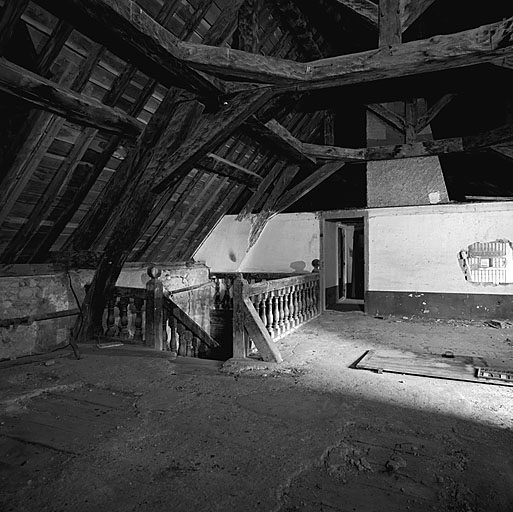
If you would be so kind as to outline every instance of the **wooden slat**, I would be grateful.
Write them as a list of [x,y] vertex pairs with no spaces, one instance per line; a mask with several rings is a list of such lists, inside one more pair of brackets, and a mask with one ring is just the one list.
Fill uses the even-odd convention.
[[340,162],[323,165],[297,185],[282,196],[274,208],[277,213],[281,212],[285,210],[332,175],[342,169],[345,164]]
[[2,58],[0,62],[0,90],[22,100],[31,106],[56,114],[80,125],[93,127],[113,133],[121,133],[129,137],[137,136],[142,131],[142,124],[134,118],[119,110],[106,106],[94,99],[71,90],[22,68]]
[[203,40],[203,44],[219,46],[223,46],[235,28],[240,7],[244,0],[229,0],[231,1],[224,7],[219,16],[210,29]]
[[225,159],[213,153],[208,153],[201,163],[201,165],[207,167],[207,169],[215,173],[217,173],[223,176],[230,177],[247,185],[251,188],[256,188],[261,183],[262,179],[260,175],[241,166],[235,163]]
[[41,222],[47,215],[60,190],[65,187],[72,175],[72,173],[82,158],[86,150],[91,142],[97,134],[97,130],[93,128],[87,128],[79,137],[70,153],[61,163],[58,170],[53,176],[42,197],[41,197],[25,223],[17,233],[5,251],[0,257],[1,261],[10,262],[16,261],[26,248],[30,247],[31,236],[35,233]]
[[228,102],[218,112],[206,114],[203,120],[196,128],[195,132],[171,157],[165,165],[165,177],[154,186],[154,192],[161,192],[181,180],[185,174],[207,154],[216,148],[222,141],[227,139],[233,132],[263,105],[272,96],[266,91],[260,91],[253,93],[242,93]]
[[396,350],[382,350],[376,351],[370,350],[356,365],[356,369],[364,369],[437,378],[501,385],[513,386],[513,382],[482,379],[476,377],[476,368],[490,366],[488,361],[484,358],[480,357],[465,356],[443,357],[439,355]]
[[[218,177],[214,175],[209,177],[198,194],[197,195],[193,195],[194,189],[191,193],[192,203],[188,208],[183,205],[179,205],[182,209],[182,215],[176,215],[176,219],[173,226],[169,226],[163,233],[162,240],[153,246],[151,251],[146,257],[151,261],[157,259],[164,247],[171,243],[175,244],[174,238],[181,226],[183,228],[180,236],[184,236],[190,223],[188,220],[189,218],[195,219],[197,214],[192,205],[197,204],[201,210],[205,205],[204,198],[211,196],[212,192],[210,189],[218,179]],[[163,259],[172,259],[170,255],[166,255]]]
[[165,306],[166,307],[171,310],[173,314],[177,319],[180,322],[189,330],[203,342],[211,348],[219,348],[219,343],[215,340],[198,324],[191,318],[173,301],[165,296],[164,300]]
[[370,0],[335,0],[340,4],[350,9],[368,24],[374,27],[378,28],[378,6]]
[[401,23],[403,32],[407,30],[434,2],[436,0],[401,0]]
[[244,0],[239,9],[238,14],[238,24],[236,34],[234,37],[234,47],[240,50],[251,53],[256,53],[258,48],[258,29],[259,25],[258,21],[258,17],[262,2],[261,0]]
[[302,49],[302,55],[307,58],[301,60],[318,59],[324,56],[314,36],[312,27],[308,19],[303,14],[294,1],[290,0],[274,0],[273,4],[275,4],[284,25],[293,35]]
[[384,121],[389,125],[403,134],[405,131],[405,118],[392,111],[382,104],[367,104],[367,109],[375,115]]
[[[149,150],[143,155],[137,154],[139,145],[131,150],[114,175],[109,181],[99,197],[88,211],[79,226],[65,244],[64,248],[77,250],[90,248],[100,231],[106,224],[113,211],[120,203],[121,198],[127,187],[136,183],[141,169],[137,166],[152,158]],[[166,96],[143,133],[143,137],[149,148],[151,144],[157,144],[160,132],[167,123],[173,112],[173,107],[177,98],[177,91],[171,89]],[[182,115],[185,109],[181,109]]]
[[430,107],[426,113],[417,119],[416,128],[417,132],[419,132],[426,128],[441,111],[446,106],[456,97],[456,94],[445,94],[434,104]]
[[275,343],[273,342],[268,333],[253,305],[249,298],[244,298],[242,306],[242,311],[244,319],[244,327],[258,350],[264,361],[280,363],[283,361],[282,357]]
[[244,129],[245,133],[262,143],[270,146],[278,151],[280,155],[295,162],[311,167],[315,164],[315,159],[304,153],[301,142],[294,137],[288,130],[275,120],[273,119],[264,124],[253,117],[245,124]]
[[[192,69],[183,62],[179,40],[152,18],[134,1],[120,2],[116,0],[68,0],[64,2],[57,0],[36,0],[38,4],[58,17],[74,25],[80,32],[108,48],[126,61],[131,63],[148,75],[168,85],[182,86],[206,95],[217,95],[224,92],[223,86],[217,79],[208,77]],[[116,27],[115,32],[111,27]]]

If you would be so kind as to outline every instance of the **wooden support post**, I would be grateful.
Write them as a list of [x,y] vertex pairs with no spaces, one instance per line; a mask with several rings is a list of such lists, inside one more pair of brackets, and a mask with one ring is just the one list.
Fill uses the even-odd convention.
[[244,317],[243,302],[247,292],[248,283],[241,277],[243,276],[239,274],[233,283],[233,358],[238,359],[242,359],[246,358],[246,347],[244,323]]
[[157,350],[163,350],[163,285],[159,278],[161,274],[161,270],[156,267],[149,267],[148,272],[150,279],[146,285],[146,311],[145,342],[147,346],[152,346]]

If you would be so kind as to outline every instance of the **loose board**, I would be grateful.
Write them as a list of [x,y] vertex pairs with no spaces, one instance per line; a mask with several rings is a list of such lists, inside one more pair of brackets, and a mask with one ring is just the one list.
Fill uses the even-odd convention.
[[489,367],[498,368],[497,361],[489,361],[482,357],[477,357],[456,355],[452,357],[443,357],[442,355],[395,350],[369,350],[354,366],[355,368],[370,370],[430,377],[499,385],[513,386],[513,382],[477,378],[477,368]]

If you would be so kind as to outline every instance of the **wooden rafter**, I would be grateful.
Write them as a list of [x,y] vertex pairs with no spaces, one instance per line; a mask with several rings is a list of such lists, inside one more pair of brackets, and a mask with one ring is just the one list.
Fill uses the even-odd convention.
[[286,192],[279,200],[275,206],[276,213],[280,213],[288,208],[335,173],[342,169],[346,164],[342,162],[326,163],[315,170],[315,171],[293,188]]
[[258,29],[259,25],[258,20],[262,4],[262,0],[244,0],[241,5],[238,11],[238,20],[237,29],[234,35],[234,47],[240,50],[251,53],[256,53],[259,45]]
[[401,23],[403,32],[407,30],[434,2],[436,0],[401,0]]
[[513,142],[513,125],[507,125],[476,135],[426,141],[404,144],[354,149],[303,143],[304,151],[320,160],[335,161],[358,161],[362,162],[371,161],[413,158],[453,153],[481,150],[494,146],[502,146]]
[[[204,105],[195,102],[189,103],[181,103],[175,108],[176,100],[182,98],[176,90],[169,90],[166,96],[143,133],[143,141],[131,150],[114,175],[73,233],[64,246],[64,250],[89,250],[99,236],[102,229],[107,229],[109,218],[115,218],[119,214],[113,213],[122,209],[122,197],[127,194],[127,190],[136,186],[149,161],[151,161],[153,153],[153,147],[159,139],[160,133],[172,118],[176,124],[176,130],[172,142],[178,145],[187,137],[198,121]],[[145,149],[142,154],[140,146]]]
[[378,30],[379,35],[378,40],[379,47],[390,45],[400,44],[402,39],[402,32],[400,12],[400,0],[379,0],[379,7]]
[[208,153],[198,165],[201,168],[208,171],[222,176],[227,177],[246,185],[251,189],[256,189],[262,180],[261,176],[237,164],[212,153]]
[[425,114],[420,116],[417,120],[416,124],[416,128],[417,132],[421,131],[429,125],[433,120],[456,96],[456,94],[445,94],[429,108]]
[[392,127],[401,133],[405,133],[405,127],[406,123],[404,117],[391,110],[382,104],[371,104],[367,105],[367,110],[368,110]]
[[378,27],[378,6],[370,0],[335,0],[340,4],[348,8],[360,17],[364,21],[369,25],[376,28]]
[[214,95],[224,92],[223,84],[218,80],[190,68],[184,61],[179,39],[174,36],[154,19],[149,16],[134,0],[120,2],[115,0],[68,0],[64,2],[57,0],[35,0],[38,4],[56,16],[69,22],[84,34],[101,44],[152,77],[167,84],[183,87],[207,96]]
[[283,157],[304,165],[311,166],[315,163],[315,159],[305,154],[302,148],[301,142],[292,135],[288,130],[275,120],[273,119],[264,124],[252,117],[244,126],[244,132],[256,140],[274,149]]
[[253,93],[241,94],[228,102],[217,112],[206,114],[198,125],[194,133],[171,157],[165,164],[164,178],[155,184],[154,191],[161,192],[181,180],[185,174],[207,154],[215,149],[222,141],[227,139],[235,130],[268,101],[273,94],[266,90]]
[[142,131],[142,123],[121,111],[105,105],[93,98],[80,94],[22,68],[2,58],[0,58],[0,90],[26,102],[30,106],[42,109],[65,118],[80,125],[93,127],[113,133],[121,133],[127,137],[136,136]]

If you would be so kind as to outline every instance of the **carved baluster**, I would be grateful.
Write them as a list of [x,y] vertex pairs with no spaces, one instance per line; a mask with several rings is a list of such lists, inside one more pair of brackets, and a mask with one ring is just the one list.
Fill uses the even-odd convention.
[[264,326],[267,326],[266,306],[265,295],[265,294],[260,294],[259,296],[258,294],[259,304],[259,315],[262,322]]
[[230,291],[233,283],[230,277],[226,277],[224,280],[225,286],[224,295],[222,301],[222,308],[228,310],[232,309],[232,300],[230,295]]
[[278,327],[279,333],[280,335],[286,332],[285,325],[285,321],[284,298],[284,294],[285,290],[284,289],[280,289],[277,293],[278,293],[278,308],[279,316]]
[[128,338],[129,334],[128,327],[128,316],[127,312],[128,306],[128,298],[121,297],[118,302],[119,314],[119,336],[123,338]]
[[272,297],[273,319],[272,327],[273,337],[277,337],[280,333],[279,326],[279,315],[278,298],[277,291],[272,291],[271,293]]
[[118,331],[117,327],[115,324],[115,308],[117,297],[112,297],[107,303],[107,312],[106,325],[105,336],[115,336]]
[[319,292],[319,281],[315,281],[314,283],[313,292],[313,305],[314,315],[318,315],[320,311],[319,308],[319,299],[320,301]]
[[210,348],[207,344],[203,343],[200,339],[198,350],[198,357],[201,358],[208,358],[210,354]]
[[143,322],[142,312],[144,303],[144,300],[140,298],[134,298],[135,313],[134,328],[135,328],[134,335],[134,341],[138,341],[143,342],[143,332],[142,328]]
[[199,358],[199,348],[201,343],[200,339],[196,336],[193,336],[192,341],[192,351],[193,357]]
[[168,326],[170,317],[170,313],[166,310],[163,311],[162,320],[162,350],[166,351],[170,351],[170,339],[168,335]]
[[220,284],[220,280],[217,276],[215,279],[215,291],[213,299],[214,307],[214,309],[221,309],[221,303]]
[[273,337],[273,328],[272,330],[273,322],[273,301],[272,292],[267,292],[265,296],[266,308],[266,312],[267,322],[266,327],[271,337]]
[[305,321],[310,319],[311,315],[311,311],[310,310],[311,306],[310,293],[310,283],[308,282],[304,284],[304,292],[305,312]]
[[186,355],[189,357],[193,357],[193,333],[187,329],[186,329],[184,334],[186,349]]
[[294,314],[294,325],[296,328],[299,324],[299,293],[298,286],[300,285],[295,284],[293,288],[293,294]]
[[187,350],[185,336],[185,328],[181,322],[177,322],[178,344],[178,355],[181,356],[186,356],[187,354]]
[[171,313],[169,320],[169,324],[171,332],[170,333],[170,350],[175,356],[178,352],[178,342],[177,335],[178,337],[177,328],[177,321],[175,317]]
[[302,284],[298,284],[296,288],[298,310],[297,315],[298,321],[298,325],[301,325],[303,322],[303,305],[302,288]]
[[295,320],[294,316],[295,314],[294,297],[294,293],[295,287],[292,285],[289,289],[289,294],[288,292],[289,298],[288,297],[289,307],[289,328],[291,329],[295,327]]
[[288,332],[289,331],[291,327],[290,318],[290,287],[287,287],[283,289],[283,299],[284,319],[283,317],[284,332]]

